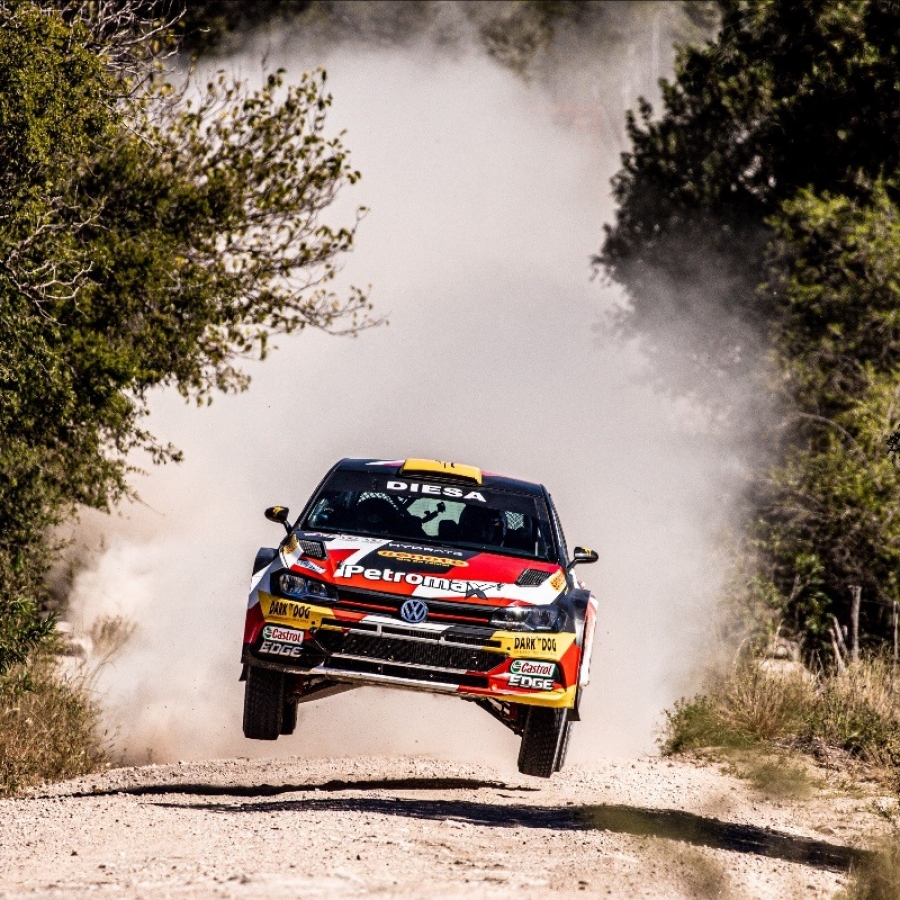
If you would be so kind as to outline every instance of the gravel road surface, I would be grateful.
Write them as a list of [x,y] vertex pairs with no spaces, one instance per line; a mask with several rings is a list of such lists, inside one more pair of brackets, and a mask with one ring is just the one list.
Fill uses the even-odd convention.
[[877,824],[873,795],[821,789],[808,800],[768,799],[715,767],[655,758],[604,761],[588,769],[576,767],[547,781],[444,762],[398,758],[238,760],[117,769],[37,790],[27,797],[0,801],[0,898],[318,898],[489,898],[522,900],[556,898],[831,898],[841,886],[847,869]]

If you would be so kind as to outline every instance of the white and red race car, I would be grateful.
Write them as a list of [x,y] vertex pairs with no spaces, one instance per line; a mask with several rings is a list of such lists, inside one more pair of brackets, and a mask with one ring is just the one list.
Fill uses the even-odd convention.
[[597,553],[576,546],[570,559],[553,501],[544,486],[481,472],[476,467],[419,459],[395,460],[344,459],[331,469],[293,525],[284,506],[271,507],[265,514],[288,531],[279,548],[260,548],[254,566],[243,644],[244,733],[249,739],[270,740],[295,731],[298,704],[366,684],[450,694],[475,702],[522,738],[518,764],[523,773],[547,778],[563,766],[573,721],[578,721],[581,692],[588,682],[597,600],[571,574],[575,564],[597,561]]

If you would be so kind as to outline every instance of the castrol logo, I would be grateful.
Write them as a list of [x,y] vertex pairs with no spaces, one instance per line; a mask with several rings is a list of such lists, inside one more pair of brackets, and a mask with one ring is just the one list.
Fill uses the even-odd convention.
[[263,637],[268,640],[277,641],[285,643],[299,644],[303,644],[303,632],[297,630],[279,627],[274,625],[267,625],[263,630]]
[[521,675],[535,676],[545,678],[553,678],[556,674],[556,664],[551,662],[532,660],[514,660],[511,665],[510,669],[511,673]]

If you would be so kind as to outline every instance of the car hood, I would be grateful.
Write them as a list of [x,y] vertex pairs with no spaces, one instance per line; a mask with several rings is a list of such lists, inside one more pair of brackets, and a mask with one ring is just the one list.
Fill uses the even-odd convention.
[[566,587],[565,572],[558,564],[497,554],[403,540],[312,532],[294,532],[280,550],[280,561],[284,566],[343,588],[436,599],[503,605],[513,603],[544,604],[552,602]]

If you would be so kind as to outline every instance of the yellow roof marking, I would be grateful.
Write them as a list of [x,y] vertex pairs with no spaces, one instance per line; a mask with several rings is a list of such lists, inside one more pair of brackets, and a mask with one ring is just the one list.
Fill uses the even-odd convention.
[[414,473],[432,473],[458,477],[475,481],[479,486],[482,482],[482,473],[480,469],[474,466],[434,460],[410,458],[406,460],[400,470],[401,474]]

